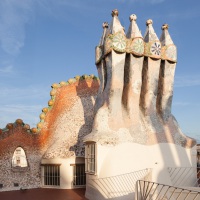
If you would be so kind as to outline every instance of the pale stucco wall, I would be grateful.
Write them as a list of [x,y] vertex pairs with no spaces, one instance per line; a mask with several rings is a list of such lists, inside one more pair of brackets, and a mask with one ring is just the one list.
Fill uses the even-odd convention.
[[[68,158],[63,159],[59,158],[49,159],[44,159],[40,162],[43,164],[59,164],[60,166],[60,186],[59,186],[56,188],[62,189],[72,189],[77,187],[73,186],[73,165],[76,164],[83,164],[85,161],[86,160],[82,157],[74,157],[76,156]],[[42,181],[42,187],[51,188],[51,186],[44,186],[43,182]],[[43,168],[41,168],[41,174],[43,174]],[[53,186],[53,188],[55,188],[57,187]]]
[[[87,175],[87,184],[86,197],[90,199],[109,199],[107,198],[124,200],[133,199],[135,188],[135,183],[138,179],[142,179],[146,175],[145,173],[141,174],[141,169],[151,168],[152,172],[148,179],[150,181],[161,183],[169,185],[172,185],[171,179],[169,173],[167,169],[169,167],[196,167],[196,155],[195,146],[191,149],[187,149],[182,147],[178,145],[167,143],[162,143],[154,145],[148,146],[143,145],[134,143],[124,143],[114,146],[104,146],[97,143],[96,160],[97,164],[96,175]],[[188,181],[196,180],[196,174],[194,173],[190,176]],[[186,174],[182,173],[179,177],[180,179]],[[100,187],[102,184],[108,187]]]

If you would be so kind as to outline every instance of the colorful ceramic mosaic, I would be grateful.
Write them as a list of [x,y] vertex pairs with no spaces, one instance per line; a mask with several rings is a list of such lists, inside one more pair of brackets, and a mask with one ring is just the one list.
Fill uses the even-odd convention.
[[126,37],[122,32],[118,32],[115,34],[111,34],[107,36],[105,43],[105,48],[104,46],[105,50],[104,48],[105,55],[109,53],[112,49],[118,52],[126,52]]
[[157,40],[146,43],[145,43],[141,37],[137,37],[132,39],[127,39],[125,35],[121,32],[118,32],[114,34],[110,34],[106,37],[104,46],[97,46],[96,49],[96,61],[95,59],[96,64],[98,64],[104,56],[105,56],[113,50],[117,52],[124,52],[133,54],[139,56],[147,56],[153,58],[161,59],[170,61],[175,62],[177,61],[177,54],[176,45],[162,46],[161,45],[160,41]]
[[160,54],[161,56],[161,46],[160,42],[156,42],[152,44],[150,50],[151,54],[159,56]]
[[134,40],[132,42],[130,47],[131,51],[130,53],[136,54],[137,55],[141,55],[141,57],[144,53],[144,42],[142,38],[134,38]]
[[168,60],[173,62],[177,62],[177,49],[175,45],[170,45],[162,47],[162,59],[164,60]]
[[157,59],[161,58],[161,45],[160,41],[151,41],[153,42],[145,43],[145,56],[148,56],[154,58],[159,58]]
[[126,50],[126,38],[124,34],[120,32],[117,32],[119,33],[113,35],[112,40],[112,46],[114,50],[121,52],[125,52]]

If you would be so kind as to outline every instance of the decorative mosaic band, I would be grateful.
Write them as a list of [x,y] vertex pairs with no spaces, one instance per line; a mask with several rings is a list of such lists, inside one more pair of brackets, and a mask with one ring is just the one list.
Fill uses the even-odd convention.
[[161,44],[159,40],[155,41],[153,41],[146,43],[145,44],[145,48],[144,55],[149,57],[154,58],[160,59],[161,57]]
[[161,46],[161,44],[159,40],[152,41],[148,43],[144,42],[143,38],[138,37],[131,39],[127,39],[123,32],[118,32],[114,34],[110,34],[106,37],[104,46],[97,46],[95,50],[96,52],[96,64],[98,64],[101,60],[102,59],[113,50],[120,53],[130,53],[137,56],[146,56],[157,59],[168,60],[173,62],[177,62],[177,52],[176,47],[175,45]]
[[112,49],[118,52],[126,52],[126,37],[122,32],[118,32],[114,34],[110,34],[106,37],[105,41],[104,50],[104,55],[106,55],[111,52]]
[[171,44],[172,45],[163,46],[161,52],[161,58],[164,60],[168,60],[173,62],[177,62],[177,49],[175,45]]
[[144,55],[144,48],[145,44],[143,40],[143,38],[138,37],[131,39],[127,39],[126,50],[127,53],[131,53],[135,55],[142,56]]

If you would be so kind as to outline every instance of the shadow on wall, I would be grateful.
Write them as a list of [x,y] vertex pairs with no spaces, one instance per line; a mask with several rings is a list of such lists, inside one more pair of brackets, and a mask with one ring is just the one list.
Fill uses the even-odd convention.
[[72,165],[73,169],[73,180],[71,182],[71,188],[75,188],[73,189],[80,188],[85,188],[86,182],[85,165],[85,158],[81,157],[76,157],[75,160],[75,164]]
[[181,167],[177,168],[173,167],[169,167],[168,170],[172,183],[173,186],[180,187],[199,187],[199,179],[200,181],[199,175],[200,173],[196,167]]
[[90,179],[87,186],[89,188],[91,192],[90,194],[95,194],[95,199],[98,200],[103,200],[107,199],[114,200],[122,199],[123,196],[123,200],[129,200],[134,198],[135,190],[135,186],[138,179],[143,180],[150,180],[151,178],[151,169],[145,169],[143,170],[137,171],[130,173],[109,177],[96,179],[92,178],[91,180],[89,176],[88,177],[86,177]]
[[[173,73],[175,73],[175,65],[167,61],[163,61],[158,65],[157,65],[159,73],[158,74],[154,73],[154,69],[149,68],[154,65],[155,66],[159,61],[152,60],[151,58],[148,58],[143,61],[149,64],[143,66],[143,80],[142,80],[144,87],[146,86],[149,91],[153,91],[153,95],[150,95],[149,103],[154,110],[154,113],[149,116],[147,120],[152,127],[155,132],[155,138],[159,144],[160,154],[162,155],[163,163],[163,171],[161,168],[158,170],[161,170],[157,177],[157,182],[161,183],[166,181],[166,176],[169,179],[168,173],[166,167],[189,167],[193,166],[191,155],[188,155],[187,150],[189,143],[194,143],[195,141],[182,134],[182,133],[176,120],[172,114],[171,111],[173,92],[173,84],[174,78],[171,73],[173,68]],[[154,84],[152,84],[148,89],[146,81],[144,81],[147,76],[147,80],[151,80]],[[165,148],[161,141],[166,141],[168,144]],[[181,179],[183,175],[179,173]],[[174,143],[173,147],[169,144]],[[148,69],[147,65],[151,65]],[[145,98],[142,95],[141,98]],[[193,176],[197,176],[194,173]],[[188,147],[191,148],[191,146]],[[168,181],[171,182],[171,180]]]
[[84,113],[84,123],[80,128],[78,134],[78,138],[77,143],[73,146],[70,147],[70,150],[75,152],[75,155],[80,157],[84,157],[85,155],[85,149],[83,141],[83,138],[92,131],[92,127],[94,116],[94,104],[99,84],[97,80],[91,79],[91,82],[90,82],[86,80],[90,80],[90,78],[85,75],[83,77],[82,75],[76,87],[77,96],[79,96],[81,101],[82,106]]
[[137,200],[156,199],[161,199],[166,200],[164,199],[171,200],[181,199],[185,200],[187,199],[190,200],[195,200],[199,199],[200,195],[200,192],[198,191],[191,190],[192,188],[190,189],[174,187],[169,185],[164,185],[157,183],[147,181],[143,181],[139,180],[138,182],[137,180],[137,189],[138,189],[136,194],[137,198],[136,198]]

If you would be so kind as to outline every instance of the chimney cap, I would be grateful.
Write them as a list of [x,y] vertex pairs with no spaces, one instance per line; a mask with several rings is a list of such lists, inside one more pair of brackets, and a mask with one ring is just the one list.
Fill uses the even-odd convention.
[[167,24],[163,24],[161,29],[164,30],[169,28],[169,25]]
[[148,19],[146,22],[146,24],[147,26],[151,24],[153,24],[153,20],[152,19]]
[[135,14],[131,14],[133,15],[130,15],[129,20],[132,21],[134,20],[135,22],[137,20],[137,16]]
[[104,28],[108,28],[109,25],[108,22],[103,22],[102,27]]
[[112,14],[111,12],[112,17],[117,16],[118,16],[119,13],[117,9],[112,10]]

